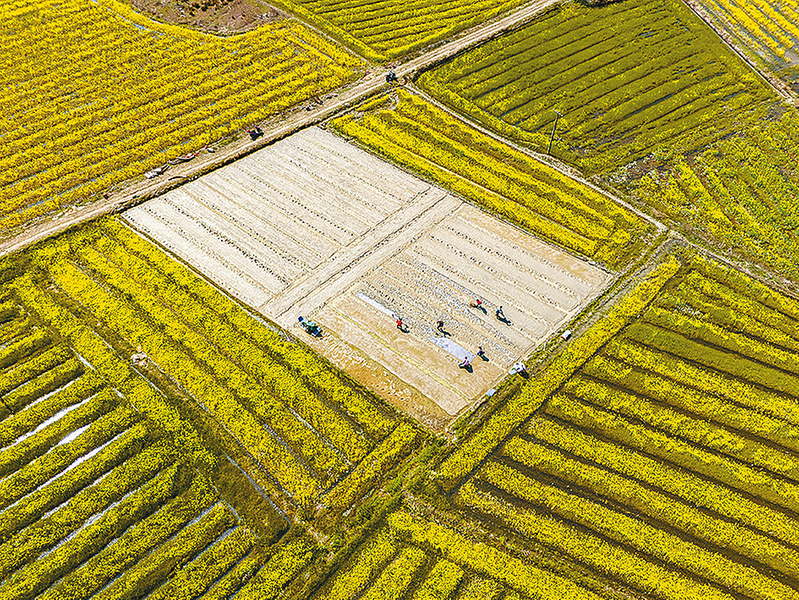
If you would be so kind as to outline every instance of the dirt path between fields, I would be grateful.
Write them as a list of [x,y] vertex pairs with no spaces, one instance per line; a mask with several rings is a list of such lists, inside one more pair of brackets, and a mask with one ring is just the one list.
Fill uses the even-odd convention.
[[[134,183],[98,202],[74,208],[31,227],[27,231],[0,241],[0,256],[5,256],[103,215],[126,209],[181,185],[187,181],[238,159],[294,132],[329,118],[388,87],[385,78],[388,69],[373,66],[362,79],[349,87],[326,96],[327,100],[315,107],[309,106],[287,117],[279,115],[272,119],[272,124],[262,127],[264,135],[255,141],[244,139],[228,144],[215,153],[202,152],[195,160],[171,168],[156,181],[148,180]],[[392,68],[398,78],[408,77],[464,50],[477,45],[509,29],[519,26],[553,5],[560,0],[536,0],[508,15],[470,29],[448,42]]]

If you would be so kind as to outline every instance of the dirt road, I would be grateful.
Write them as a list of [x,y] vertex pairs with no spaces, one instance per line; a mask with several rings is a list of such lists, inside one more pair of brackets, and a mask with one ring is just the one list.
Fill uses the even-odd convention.
[[[133,206],[180,185],[186,180],[193,178],[229,163],[291,133],[322,121],[380,91],[388,86],[385,80],[386,69],[377,67],[370,70],[362,80],[342,91],[335,97],[310,110],[302,111],[263,129],[264,135],[255,141],[244,140],[227,145],[215,153],[203,153],[195,160],[170,169],[163,179],[138,183],[95,203],[72,209],[58,217],[33,226],[21,234],[0,241],[0,257],[10,254],[95,218]],[[445,59],[525,22],[549,7],[555,5],[560,0],[536,0],[506,16],[478,26],[461,34],[451,41],[393,67],[393,71],[399,77],[410,76]]]

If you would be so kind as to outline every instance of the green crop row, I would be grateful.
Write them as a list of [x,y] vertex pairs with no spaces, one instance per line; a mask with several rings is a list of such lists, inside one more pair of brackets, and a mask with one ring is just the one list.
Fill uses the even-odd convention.
[[312,560],[314,553],[312,545],[306,539],[296,539],[280,547],[270,558],[261,569],[236,596],[244,600],[270,600],[279,596],[283,588],[289,584]]
[[[672,437],[687,440],[700,447],[789,478],[795,481],[799,480],[799,461],[783,450],[777,449],[730,430],[661,405],[640,395],[620,390],[613,386],[579,377],[573,378],[562,388],[563,392],[607,410],[641,422]],[[674,404],[679,404],[679,398],[674,398]],[[758,422],[756,416],[749,422]],[[607,379],[614,380],[611,374]]]
[[[536,131],[546,124],[552,124],[552,114],[546,109],[554,105],[562,105],[570,101],[571,97],[580,96],[585,98],[586,106],[575,109],[571,120],[577,122],[586,115],[591,106],[599,102],[603,93],[613,99],[616,91],[623,93],[629,81],[634,81],[639,86],[660,72],[663,77],[670,73],[677,74],[694,66],[696,49],[689,45],[679,45],[680,40],[690,35],[684,31],[677,34],[667,29],[654,33],[652,42],[668,42],[670,47],[662,53],[663,64],[654,64],[650,62],[642,62],[635,48],[618,44],[618,40],[612,39],[606,43],[613,46],[607,52],[587,57],[582,72],[574,70],[558,70],[553,73],[547,83],[556,92],[547,94],[541,85],[537,93],[529,91],[511,98],[502,114],[502,120],[513,126]],[[571,61],[580,57],[569,56],[567,60]],[[662,68],[664,64],[668,64],[669,68]]]
[[[237,436],[242,443],[290,493],[302,501],[309,499],[317,490],[317,485],[311,476],[288,450],[278,441],[268,434],[254,416],[244,408],[230,391],[218,383],[216,377],[202,369],[180,346],[177,342],[148,323],[135,313],[128,303],[115,297],[71,263],[63,261],[53,265],[50,270],[53,280],[67,293],[92,310],[120,335],[135,345],[140,345],[148,355],[166,370],[194,395]],[[219,360],[208,348],[210,361]],[[222,372],[225,368],[219,363],[218,368]]]
[[799,353],[790,352],[763,341],[748,336],[743,333],[729,331],[710,323],[702,321],[696,318],[661,309],[653,305],[644,316],[644,321],[664,329],[670,330],[690,339],[699,340],[742,356],[762,362],[794,374],[799,374]]
[[370,585],[361,597],[367,600],[381,600],[398,599],[403,597],[414,576],[426,561],[426,554],[421,550],[413,546],[403,548],[392,562],[387,565]]
[[130,527],[156,512],[160,507],[181,494],[190,484],[190,473],[176,465],[163,472],[105,512],[95,521],[49,553],[12,574],[0,589],[0,598],[21,600],[35,597],[90,558],[98,554],[107,544],[121,535]]
[[[438,67],[441,79],[455,83],[453,89],[463,93],[464,97],[472,99],[488,90],[500,88],[503,81],[511,80],[524,74],[526,62],[533,61],[538,57],[547,63],[553,63],[557,59],[549,53],[574,44],[586,43],[592,33],[602,39],[619,35],[617,31],[597,31],[590,19],[591,15],[587,15],[570,7],[559,6],[554,10],[533,21],[525,26],[493,40],[491,46],[482,45],[470,51],[470,58],[468,66],[464,61],[453,60]],[[635,22],[643,18],[652,21],[655,17],[652,3],[632,6],[616,3],[615,6],[605,8],[603,12],[604,21],[611,21],[621,14]],[[656,18],[663,18],[662,11]],[[547,35],[546,39],[541,39],[541,35]]]
[[41,353],[36,356],[17,365],[11,369],[0,375],[0,397],[4,396],[17,387],[53,368],[65,362],[72,357],[72,354],[67,346],[59,344]]
[[449,561],[442,559],[435,564],[416,590],[413,596],[413,600],[445,600],[451,597],[458,586],[464,575],[464,571],[460,567]]
[[[541,202],[540,212],[549,216],[557,215],[557,210],[568,210],[563,216],[583,222],[575,224],[575,229],[582,234],[595,238],[607,235],[603,230],[611,229],[617,221],[632,226],[640,225],[637,217],[598,192],[571,180],[556,170],[488,136],[482,135],[471,126],[419,97],[402,90],[397,90],[398,103],[392,114],[386,111],[371,115],[374,120],[382,119],[388,126],[397,124],[405,135],[427,140],[433,132],[447,135],[436,142],[437,146],[430,146],[426,156],[435,157],[442,166],[450,170],[467,174],[478,184],[503,195],[516,202]],[[526,201],[524,195],[534,193],[538,197]],[[557,202],[564,207],[553,206]]]
[[351,559],[351,564],[345,569],[339,570],[326,593],[320,596],[326,600],[345,600],[364,590],[399,550],[398,544],[388,529],[382,529],[368,541],[358,554]]
[[[569,101],[570,96],[579,95],[585,97],[587,106],[598,100],[597,96],[605,92],[612,98],[616,90],[624,87],[628,81],[642,81],[661,70],[661,65],[648,61],[642,62],[634,46],[621,44],[612,36],[601,45],[608,47],[606,52],[596,53],[590,39],[583,70],[562,70],[559,65],[548,65],[534,74],[538,77],[546,75],[545,71],[552,69],[547,86],[557,90],[552,97],[544,93],[544,89],[528,90],[516,97],[511,97],[512,102],[508,103],[502,118],[509,124],[533,128],[535,123],[542,124],[552,117],[545,112],[547,107]],[[673,72],[689,67],[694,60],[696,49],[689,45],[678,44],[690,35],[684,30],[676,34],[668,29],[667,24],[660,21],[657,25],[662,28],[652,35],[651,43],[668,42],[668,46],[662,53],[662,58],[667,59]],[[578,60],[579,56],[572,55],[565,57],[567,61]],[[539,55],[531,60],[544,58]]]
[[[143,597],[173,572],[199,554],[216,540],[223,532],[236,524],[237,518],[225,503],[218,503],[195,523],[185,525],[208,502],[204,497],[201,503],[193,499],[182,506],[177,506],[177,501],[152,517],[142,522],[139,527],[148,531],[139,532],[128,548],[117,548],[117,554],[125,557],[126,565],[111,555],[97,562],[94,568],[108,578],[104,564],[112,564],[121,574],[112,583],[94,596],[97,600],[107,600]],[[57,587],[52,587],[49,600],[56,600],[62,596],[57,593]],[[84,567],[80,572],[87,571],[83,580],[89,583],[91,570]],[[155,543],[161,544],[155,549],[146,554]],[[114,546],[122,546],[121,537]]]
[[[26,440],[17,443],[33,443],[32,438],[46,439],[57,430],[69,432],[63,416],[58,422],[49,424],[47,433],[41,431],[34,433],[34,431],[56,416],[59,412],[70,407],[77,407],[83,401],[99,391],[104,382],[96,373],[90,372],[74,379],[70,385],[60,390],[42,402],[38,402],[24,409],[9,416],[0,423],[0,446],[6,446],[12,443],[24,434],[32,434]],[[0,464],[6,464],[6,456],[0,459]],[[0,467],[0,473],[5,473],[5,467]]]
[[542,441],[562,449],[566,452],[601,466],[609,471],[616,472],[681,499],[689,504],[698,506],[755,530],[769,534],[791,546],[799,545],[799,523],[781,512],[756,502],[726,486],[711,482],[707,479],[626,446],[618,445],[572,427],[563,425],[548,419],[537,418],[530,421],[527,430],[529,434]]
[[[73,285],[70,291],[84,304],[134,345],[140,346],[160,364],[158,352],[164,346],[194,363],[196,370],[205,371],[206,380],[221,392],[216,402],[227,396],[232,405],[237,403],[246,411],[253,412],[271,427],[326,480],[329,473],[336,479],[347,467],[338,455],[311,432],[281,402],[270,399],[270,390],[253,379],[237,364],[219,350],[219,340],[210,340],[180,319],[181,307],[162,303],[158,297],[150,296],[138,283],[116,268],[101,254],[92,248],[84,246],[77,250],[89,266],[85,271],[69,263],[62,263],[64,276],[54,275],[57,281],[64,281],[64,277],[69,277],[71,282],[81,284],[81,288]],[[292,388],[298,396],[303,391],[289,373],[275,373],[280,376],[280,386],[274,392],[289,395]],[[178,379],[185,388],[190,389],[190,377],[183,376]],[[205,405],[211,399],[207,392],[199,397]],[[160,337],[159,348],[154,348],[153,336]],[[174,360],[166,370],[174,375]],[[124,314],[126,323],[117,324]],[[154,331],[148,336],[148,329]]]
[[[137,422],[141,418],[129,404],[123,403],[111,412],[103,414],[105,406],[99,405],[93,419],[89,419],[89,424],[75,431],[80,435],[66,443],[61,443],[34,461],[14,464],[15,471],[0,481],[0,505],[7,506],[30,492],[64,470],[78,458],[88,453],[117,436]],[[18,457],[15,452],[9,462],[17,463]]]
[[191,600],[203,594],[213,583],[252,549],[255,540],[251,533],[244,527],[238,527],[230,534],[177,572],[175,576],[171,578],[148,597],[154,600]]
[[[573,117],[576,122],[572,132],[575,137],[584,138],[594,135],[609,137],[626,135],[647,123],[656,123],[666,115],[670,118],[683,116],[682,111],[691,114],[711,105],[738,88],[740,83],[732,76],[725,74],[717,64],[701,64],[701,56],[696,56],[694,64],[688,64],[686,70],[691,70],[698,81],[683,78],[674,80],[672,75],[665,67],[669,64],[665,60],[652,73],[637,80],[628,82],[623,89],[632,96],[617,104],[617,99],[601,98],[577,112]],[[592,109],[601,115],[597,119],[586,119]]]
[[510,68],[521,61],[516,57],[524,57],[537,42],[536,37],[543,32],[549,31],[552,38],[558,38],[565,32],[573,31],[578,32],[583,28],[576,23],[577,15],[571,11],[563,12],[561,5],[556,5],[536,19],[528,23],[526,27],[514,29],[494,39],[491,48],[484,44],[479,45],[470,50],[470,64],[468,70],[458,61],[447,61],[436,67],[441,79],[451,81],[455,90],[464,91],[477,87],[481,83]]
[[730,559],[721,553],[706,549],[704,545],[685,540],[679,536],[651,525],[644,521],[607,507],[575,494],[564,491],[556,486],[533,480],[514,469],[495,462],[488,462],[481,471],[480,478],[521,499],[572,523],[580,524],[602,536],[710,581],[714,582],[735,593],[763,600],[794,597],[794,592],[790,587],[762,574],[754,568]]
[[27,317],[14,320],[12,323],[3,325],[0,329],[0,343],[5,344],[11,343],[20,337],[30,332],[32,327],[30,320]]
[[[749,333],[773,343],[794,350],[799,350],[799,322],[750,298],[746,297],[717,281],[709,279],[697,271],[693,271],[680,282],[680,299],[684,302],[689,302],[697,297],[702,299],[701,309],[714,319],[718,325]],[[713,312],[707,312],[710,304],[717,309]]]
[[[716,143],[689,162],[678,161],[665,173],[651,173],[633,184],[636,195],[643,201],[654,206],[674,221],[685,224],[718,247],[727,248],[736,255],[759,262],[794,280],[799,276],[796,242],[790,232],[794,229],[797,217],[794,199],[799,189],[799,181],[793,168],[794,158],[797,149],[795,134],[797,123],[796,111],[786,111],[779,119],[744,128],[735,138]],[[695,268],[730,288],[795,320],[799,319],[797,302],[724,266],[698,260]],[[784,319],[777,319],[773,326],[780,329],[785,323]],[[795,322],[785,333],[796,335]]]
[[78,528],[91,516],[99,513],[148,480],[175,460],[174,449],[164,441],[148,444],[146,428],[141,423],[113,442],[99,453],[5,511],[1,532],[4,543],[0,548],[0,572],[4,575],[21,564],[28,562]]
[[668,329],[662,329],[643,322],[637,322],[628,327],[624,335],[628,338],[636,342],[742,379],[775,391],[793,395],[799,388],[799,378],[787,373],[731,352],[720,350],[703,344],[678,334]]
[[616,337],[602,349],[605,354],[627,364],[670,379],[689,389],[701,390],[699,395],[720,398],[713,403],[723,402],[732,411],[734,404],[789,423],[794,426],[799,425],[799,404],[782,395],[764,389],[714,370],[698,366],[690,362],[651,348],[635,344],[628,339]]
[[[650,121],[643,112],[636,113],[626,124],[628,128],[621,132],[600,132],[613,135],[593,140],[597,150],[597,156],[585,159],[582,164],[585,169],[594,172],[606,169],[654,154],[680,154],[689,155],[694,154],[734,130],[730,115],[737,114],[739,118],[754,121],[764,118],[772,99],[754,98],[748,93],[749,87],[728,83],[729,78],[720,78],[720,82],[701,84],[687,90],[681,95],[668,102],[659,102],[662,116],[650,116]],[[761,94],[768,95],[761,87]]]
[[[768,323],[775,327],[784,326],[789,327],[787,333],[793,335],[799,327],[799,301],[778,292],[755,279],[747,276],[739,271],[725,266],[717,262],[694,257],[691,266],[707,278],[719,282],[734,292],[734,301],[741,302],[748,299],[772,309],[776,314],[766,313]],[[746,304],[740,309],[748,311],[753,309],[745,308]],[[757,316],[760,309],[753,310],[759,311],[752,315]]]
[[[184,292],[167,277],[160,274],[144,261],[128,253],[104,235],[95,240],[95,246],[103,255],[86,255],[93,268],[102,272],[117,268],[130,278],[131,285],[137,285],[146,292],[141,302],[151,299],[163,304],[165,309],[172,311],[174,320],[181,320],[208,339],[219,351],[233,361],[236,367],[254,378],[275,395],[277,399],[290,405],[326,437],[353,462],[361,459],[368,450],[368,444],[345,418],[322,402],[314,392],[298,382],[290,371],[216,314]],[[263,408],[264,414],[268,414],[272,409]],[[114,265],[106,264],[105,259]]]
[[562,452],[549,449],[539,444],[513,438],[504,449],[505,454],[515,461],[564,481],[571,486],[577,486],[640,512],[660,522],[696,537],[716,547],[727,548],[756,562],[767,566],[795,579],[799,577],[799,552],[776,542],[769,537],[754,532],[750,529],[718,517],[709,515],[684,501],[678,501],[665,494],[651,489],[631,479],[616,474],[608,470],[569,458]]
[[47,332],[41,329],[33,329],[24,337],[0,349],[0,369],[5,369],[23,360],[34,353],[50,345],[53,342]]
[[[556,154],[594,172],[623,165],[662,146],[680,144],[683,153],[718,138],[731,129],[731,115],[739,115],[750,121],[765,113],[765,104],[775,100],[769,88],[746,68],[745,64],[719,42],[690,10],[677,1],[643,2],[639,0],[588,8],[577,3],[562,7],[520,30],[487,42],[482,48],[461,54],[444,65],[422,74],[418,82],[434,96],[510,138],[535,147],[544,148],[557,111],[562,112]],[[633,47],[636,64],[626,59]],[[620,55],[618,63],[606,57]]]
[[224,295],[152,244],[130,230],[115,219],[108,219],[102,222],[103,231],[124,247],[123,253],[131,258],[135,256],[145,261],[143,268],[149,265],[149,269],[158,273],[158,281],[162,285],[172,281],[177,287],[176,292],[185,303],[197,304],[207,312],[211,312],[226,320],[226,326],[254,343],[265,353],[291,369],[294,377],[321,394],[341,410],[348,414],[371,434],[378,437],[389,433],[395,425],[366,394],[346,383],[325,363],[309,349],[299,344],[288,341],[278,332],[265,326],[248,314],[241,306]]
[[79,377],[84,371],[84,366],[78,358],[73,358],[29,381],[5,395],[2,402],[10,409],[16,411],[49,394],[67,386]]
[[598,408],[569,397],[556,396],[549,399],[546,410],[549,414],[619,443],[648,453],[741,491],[795,512],[799,509],[799,489],[797,485],[773,477],[753,467],[721,456],[624,418],[618,414]]
[[238,592],[241,598],[257,598],[260,600],[270,598],[265,588],[264,594],[255,596],[249,595],[245,595],[245,590],[250,589],[249,587],[242,587],[245,583],[257,581],[257,579],[252,577],[252,573],[256,573],[262,562],[260,555],[257,551],[253,551],[246,556],[215,583],[203,596],[203,600],[227,600]]
[[559,598],[565,600],[591,599],[598,598],[596,594],[568,580],[544,570],[527,564],[516,558],[493,547],[480,542],[474,543],[455,531],[431,521],[417,519],[407,512],[401,511],[390,514],[388,519],[391,529],[410,537],[414,544],[427,548],[451,562],[501,582],[508,587],[534,598]]
[[520,0],[481,0],[475,3],[465,4],[456,0],[415,0],[411,5],[382,0],[376,2],[327,0],[281,0],[279,5],[316,26],[334,38],[351,47],[369,60],[380,62],[398,58],[496,16],[521,4]]
[[346,478],[333,488],[323,501],[326,506],[342,511],[348,508],[394,464],[408,453],[418,438],[419,433],[412,425],[405,423],[399,425],[391,435],[386,438],[368,455],[358,464]]
[[21,318],[21,314],[18,306],[12,302],[8,301],[3,301],[0,305],[0,325],[5,325],[11,321],[17,320]]
[[729,331],[738,332],[776,346],[781,349],[792,352],[799,352],[799,343],[790,336],[780,331],[765,325],[732,307],[722,306],[696,289],[685,289],[682,285],[676,293],[665,293],[658,299],[657,306],[665,310],[681,313],[690,313],[692,317]]
[[105,378],[113,384],[137,410],[143,413],[173,436],[177,446],[196,464],[210,467],[215,464],[215,459],[203,446],[196,431],[167,403],[166,399],[124,361],[84,322],[55,301],[51,295],[40,288],[29,274],[13,282],[14,291],[24,304],[52,327]]
[[445,486],[452,487],[465,477],[500,443],[537,409],[606,343],[643,310],[681,266],[676,260],[672,259],[660,266],[632,292],[586,333],[572,343],[548,367],[544,373],[529,380],[523,387],[520,393],[497,412],[493,414],[485,424],[441,464],[438,474]]
[[472,482],[468,482],[458,491],[458,500],[467,506],[508,524],[510,528],[569,555],[575,559],[630,586],[659,597],[684,600],[691,600],[699,597],[709,600],[732,600],[733,596],[722,592],[715,587],[697,581],[679,572],[664,567],[638,554],[606,539],[569,525],[559,519],[538,512],[531,508],[518,508],[480,490]]
[[[721,424],[735,431],[741,431],[772,442],[777,445],[799,452],[799,427],[738,406],[724,401],[713,395],[700,392],[695,389],[682,386],[667,378],[637,370],[604,356],[597,356],[584,367],[583,372],[636,394],[645,410],[655,410],[647,399],[652,399],[690,413],[702,419]],[[708,425],[709,429],[702,434],[702,422],[686,424],[684,429],[678,424],[676,431],[685,437],[692,438],[691,428],[695,428],[697,441],[706,436],[708,441],[706,445],[721,450],[728,442],[731,449],[736,446],[745,454],[751,450],[752,456],[745,459],[766,466],[754,457],[760,454],[769,464],[786,466],[778,471],[787,474],[797,467],[790,464],[797,461],[788,458],[783,450],[772,451],[758,443],[742,439],[734,440],[739,436],[722,431],[713,425]],[[765,459],[770,454],[775,454],[772,459]],[[646,421],[647,417],[637,416]]]
[[[646,43],[656,43],[668,33],[675,23],[674,19],[661,19],[662,13],[653,15],[654,2],[626,10],[624,23],[609,23],[606,18],[589,25],[582,19],[585,36],[571,30],[558,37],[552,37],[553,32],[547,32],[546,41],[523,57],[524,61],[505,72],[498,71],[491,90],[474,97],[475,90],[469,90],[477,105],[495,115],[502,115],[503,119],[512,111],[516,113],[513,118],[517,123],[535,114],[528,102],[555,90],[564,83],[555,78],[565,73],[579,82],[597,72],[592,59],[606,56],[619,49],[629,51],[637,48],[635,31],[650,26],[655,34]],[[602,114],[601,121],[621,103],[614,87],[635,85],[643,90],[647,88],[646,80],[652,78],[659,79],[668,76],[668,70],[652,68],[652,61],[648,61],[647,76],[634,79],[632,74],[614,79],[609,78],[601,89],[583,90],[581,96],[586,106],[577,109],[578,114],[584,112]],[[600,73],[608,75],[606,66],[598,69]],[[579,69],[569,68],[576,63],[580,65]],[[659,55],[658,64],[664,58]],[[577,127],[588,125],[583,123]]]
[[[120,400],[111,393],[100,392],[62,418],[32,435],[5,449],[0,456],[0,474],[12,476],[18,469],[27,468],[29,473],[35,460],[42,466],[55,458],[48,455],[55,448],[56,455],[60,455],[68,461],[69,455],[64,456],[59,446],[63,444],[63,440],[69,436],[73,437],[79,434],[97,420],[105,416],[114,404]],[[119,409],[123,412],[131,412],[127,407]]]

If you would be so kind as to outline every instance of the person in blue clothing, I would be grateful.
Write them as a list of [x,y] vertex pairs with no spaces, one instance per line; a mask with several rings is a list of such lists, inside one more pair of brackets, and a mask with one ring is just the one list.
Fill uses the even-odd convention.
[[299,315],[298,320],[301,326],[305,329],[307,333],[313,336],[319,336],[321,333],[321,329],[318,324],[314,321],[310,321],[305,319]]

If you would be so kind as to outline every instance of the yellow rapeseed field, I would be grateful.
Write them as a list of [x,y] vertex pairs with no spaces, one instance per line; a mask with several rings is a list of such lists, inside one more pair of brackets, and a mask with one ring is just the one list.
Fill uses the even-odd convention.
[[0,234],[64,206],[81,202],[121,181],[137,175],[296,104],[338,86],[354,76],[361,62],[294,20],[279,20],[242,35],[224,38],[153,22],[115,0],[24,0],[0,4],[0,106]]

